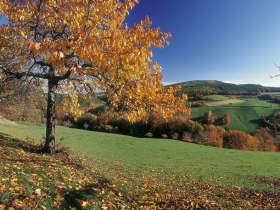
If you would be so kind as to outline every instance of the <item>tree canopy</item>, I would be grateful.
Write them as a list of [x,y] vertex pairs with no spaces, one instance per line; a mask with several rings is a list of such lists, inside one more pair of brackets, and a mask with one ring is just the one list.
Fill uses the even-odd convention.
[[131,9],[137,4],[139,0],[109,0],[105,1],[95,0],[18,0],[14,1],[2,0],[0,4],[0,17],[8,17],[8,23],[0,26],[0,55],[1,83],[14,79],[30,83],[34,81],[46,86],[46,80],[48,85],[48,116],[50,120],[47,124],[51,125],[54,118],[55,104],[55,92],[60,91],[70,98],[64,102],[65,108],[75,115],[79,115],[78,94],[93,93],[97,91],[106,91],[111,105],[116,108],[125,117],[131,121],[144,120],[152,113],[165,117],[171,116],[179,112],[189,114],[189,109],[184,106],[185,96],[181,97],[173,96],[179,88],[164,88],[161,82],[162,77],[160,73],[162,69],[156,61],[152,59],[152,47],[162,48],[166,45],[171,34],[162,32],[157,28],[152,28],[152,22],[148,17],[131,27],[125,23],[125,19]]

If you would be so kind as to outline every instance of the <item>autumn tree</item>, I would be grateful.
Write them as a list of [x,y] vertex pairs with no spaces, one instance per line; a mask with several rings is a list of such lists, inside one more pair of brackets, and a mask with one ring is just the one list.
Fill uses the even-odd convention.
[[0,17],[8,18],[8,23],[0,26],[0,60],[1,78],[12,78],[21,81],[36,81],[46,88],[48,94],[47,111],[46,138],[44,152],[55,152],[55,100],[57,92],[63,93],[69,97],[64,103],[64,107],[74,114],[79,115],[78,93],[83,94],[88,92],[92,93],[98,90],[106,91],[111,105],[117,108],[129,121],[145,120],[150,113],[154,113],[166,117],[173,115],[178,112],[188,113],[189,111],[184,105],[184,97],[175,97],[174,93],[179,90],[174,88],[164,89],[161,83],[161,67],[152,58],[151,46],[162,48],[167,44],[170,34],[161,32],[159,28],[151,28],[151,21],[148,17],[130,28],[125,22],[125,18],[139,0],[108,0],[104,1],[94,0],[18,0],[14,1],[8,0],[0,0]]
[[222,123],[223,125],[227,125],[231,123],[231,119],[229,114],[227,113],[225,113],[222,119]]

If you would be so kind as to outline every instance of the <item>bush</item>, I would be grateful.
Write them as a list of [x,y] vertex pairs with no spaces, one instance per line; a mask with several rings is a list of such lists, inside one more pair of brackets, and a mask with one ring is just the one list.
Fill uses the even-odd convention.
[[92,114],[88,113],[86,113],[84,114],[76,120],[76,123],[75,123],[78,128],[84,128],[84,125],[86,124],[89,126],[86,128],[90,129],[91,128],[93,123],[96,119],[96,116]]
[[152,136],[154,135],[150,132],[149,132],[145,134],[145,137],[150,138],[154,137]]
[[273,135],[270,129],[266,128],[260,128],[255,134],[255,138],[259,139],[258,140],[258,151],[263,151],[276,152],[278,149],[276,139]]
[[130,132],[131,135],[136,136],[142,137],[148,132],[151,130],[151,125],[149,123],[145,122],[144,122],[138,121],[140,122],[136,122],[133,124],[132,125]]
[[203,124],[210,125],[216,124],[215,125],[219,124],[220,118],[219,120],[218,116],[213,114],[211,110],[209,111],[206,113],[205,113],[198,117],[192,119],[199,122]]
[[105,112],[99,115],[96,119],[96,120],[95,124],[102,125],[110,125],[114,126],[116,125],[119,118],[118,117],[117,113],[112,112],[108,111],[109,112]]
[[206,106],[206,105],[205,101],[201,101],[194,103],[190,106],[193,107],[202,107]]
[[193,143],[192,134],[193,133],[188,132],[184,132],[182,136],[181,140],[186,141],[191,143],[192,141]]
[[178,133],[175,133],[171,135],[172,139],[177,140],[179,136]]
[[207,111],[209,112],[205,114],[203,118],[203,123],[208,125],[215,124],[215,123],[218,119],[218,116],[213,114],[212,111]]
[[73,125],[70,120],[66,120],[68,121],[63,121],[62,124],[62,126],[68,127],[70,127],[68,128],[73,127]]
[[161,136],[163,139],[168,139],[168,135],[164,134]]
[[257,150],[258,148],[258,139],[244,132],[240,131],[232,130],[234,131],[227,131],[224,137],[223,147],[228,148],[244,150]]
[[175,133],[177,133],[179,139],[182,139],[182,136],[184,132],[196,133],[204,129],[203,128],[199,123],[187,119],[182,117],[174,117],[173,119],[169,119],[165,121],[157,121],[157,123],[153,123],[152,126],[152,130],[155,137],[161,137],[161,135],[166,134],[167,134],[170,136],[171,136]]
[[118,127],[118,131],[123,134],[130,134],[131,127],[131,123],[124,119],[121,119],[116,122],[116,126]]
[[227,113],[225,113],[222,119],[222,125],[226,125],[230,124],[231,120],[230,115]]
[[217,127],[213,125],[209,125],[211,126],[205,126],[204,131],[201,131],[196,134],[193,142],[196,143],[210,146],[217,147],[223,147],[223,136],[225,132],[225,130],[221,127]]
[[87,123],[84,123],[83,128],[87,130],[89,126]]
[[111,133],[112,131],[113,133],[114,127],[110,125],[104,125],[100,128],[102,128],[102,131],[109,132]]

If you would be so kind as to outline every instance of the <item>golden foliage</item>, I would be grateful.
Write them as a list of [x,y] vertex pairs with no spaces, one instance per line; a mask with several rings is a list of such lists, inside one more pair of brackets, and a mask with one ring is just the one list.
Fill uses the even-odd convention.
[[[127,14],[139,0],[132,0],[119,1],[111,0],[104,1],[82,0],[73,0],[65,1],[61,0],[19,1],[2,0],[0,4],[0,16],[7,16],[9,24],[0,26],[1,34],[0,40],[1,46],[1,57],[0,64],[16,72],[24,72],[26,76],[37,77],[50,80],[59,80],[60,91],[69,95],[69,101],[65,104],[65,108],[76,115],[81,115],[76,94],[80,93],[93,92],[97,90],[107,91],[112,106],[119,108],[130,121],[145,120],[149,113],[155,113],[164,117],[169,117],[178,112],[189,114],[189,110],[184,105],[185,98],[174,97],[174,93],[179,90],[173,88],[165,89],[161,83],[161,67],[153,60],[151,47],[163,48],[167,44],[171,34],[161,32],[159,28],[151,28],[152,21],[147,17],[131,28],[124,22]],[[10,62],[13,56],[17,62]]]

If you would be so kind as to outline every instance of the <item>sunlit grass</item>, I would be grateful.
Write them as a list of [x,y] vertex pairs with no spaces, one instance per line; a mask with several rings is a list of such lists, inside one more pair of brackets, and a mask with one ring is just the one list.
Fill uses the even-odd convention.
[[[124,176],[130,176],[128,172],[133,174],[133,176],[140,177],[153,175],[164,176],[182,176],[191,177],[213,183],[256,188],[273,188],[273,186],[256,184],[254,180],[255,176],[276,177],[280,178],[280,153],[272,153],[244,151],[216,148],[177,141],[160,139],[137,138],[128,136],[74,129],[57,126],[57,138],[60,143],[69,147],[73,150],[81,153],[95,160],[95,166],[101,171],[109,171],[113,177],[115,172]],[[44,125],[35,125],[30,123],[26,123],[22,126],[0,126],[0,131],[18,137],[26,137],[35,138],[38,140],[43,138],[45,131]]]

